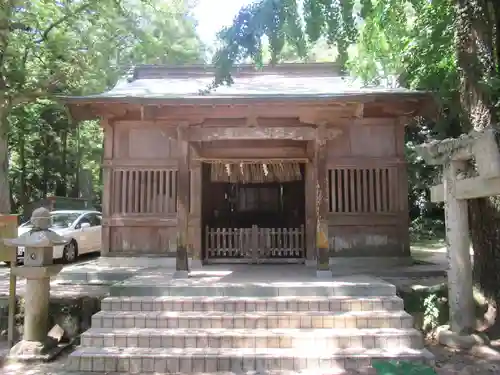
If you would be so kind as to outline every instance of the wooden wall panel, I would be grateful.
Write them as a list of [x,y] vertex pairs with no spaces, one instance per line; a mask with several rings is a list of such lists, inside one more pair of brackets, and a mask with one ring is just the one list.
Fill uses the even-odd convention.
[[172,159],[177,157],[177,140],[170,138],[167,132],[160,128],[152,127],[141,129],[133,128],[129,129],[129,158],[148,159]]
[[327,140],[328,159],[333,161],[336,157],[343,156],[347,156],[351,154],[351,146],[350,142],[351,132],[351,127],[342,127],[342,133],[336,138],[332,140]]
[[122,158],[124,159],[129,158],[129,129],[120,127],[115,124],[113,133],[114,137],[114,145],[113,152],[114,150],[113,157],[114,159],[118,159]]
[[396,156],[396,129],[394,125],[375,125],[365,126],[353,126],[350,130],[350,138],[351,154],[354,156],[362,156],[366,157],[370,156],[375,157],[379,157]]
[[177,227],[149,227],[151,226],[137,227],[111,227],[111,252],[115,255],[122,253],[133,253],[139,256],[142,254],[162,254],[175,253],[176,249],[176,241]]
[[404,247],[399,238],[397,226],[378,226],[374,225],[358,226],[338,226],[330,224],[329,232],[330,256],[400,256],[404,255],[403,250]]

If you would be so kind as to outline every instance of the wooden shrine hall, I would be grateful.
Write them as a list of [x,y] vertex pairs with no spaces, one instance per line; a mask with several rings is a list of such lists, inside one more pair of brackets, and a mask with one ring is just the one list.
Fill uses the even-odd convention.
[[185,243],[191,258],[202,263],[231,262],[299,262],[327,267],[329,258],[400,258],[409,256],[407,181],[404,147],[405,126],[414,116],[423,115],[433,105],[430,94],[401,89],[367,88],[340,76],[332,64],[284,64],[256,70],[250,66],[241,66],[233,73],[234,85],[221,87],[208,94],[202,92],[213,80],[214,70],[207,66],[142,66],[135,68],[133,77],[117,84],[111,91],[93,96],[63,98],[76,120],[100,119],[104,133],[102,254],[106,256],[175,256],[178,243]]

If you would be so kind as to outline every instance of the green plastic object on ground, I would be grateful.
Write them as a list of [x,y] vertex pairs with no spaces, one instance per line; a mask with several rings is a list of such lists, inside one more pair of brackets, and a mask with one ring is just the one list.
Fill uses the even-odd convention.
[[372,362],[372,366],[376,371],[377,375],[438,375],[433,368],[421,363],[412,362],[408,361],[391,361],[377,360]]

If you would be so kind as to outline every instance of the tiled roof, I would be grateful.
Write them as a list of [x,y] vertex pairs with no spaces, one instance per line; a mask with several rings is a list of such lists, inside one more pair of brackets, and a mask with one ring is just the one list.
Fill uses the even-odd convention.
[[282,64],[279,69],[268,68],[261,71],[252,71],[247,68],[233,74],[234,82],[231,86],[222,86],[205,95],[201,93],[213,82],[213,70],[206,66],[166,67],[150,66],[136,67],[132,79],[123,79],[111,90],[100,94],[83,97],[73,97],[67,99],[103,99],[112,100],[143,99],[181,99],[224,98],[259,98],[274,97],[287,98],[344,97],[367,94],[419,94],[419,92],[403,89],[397,89],[380,86],[373,86],[367,87],[349,77],[339,76],[330,65],[320,64]]

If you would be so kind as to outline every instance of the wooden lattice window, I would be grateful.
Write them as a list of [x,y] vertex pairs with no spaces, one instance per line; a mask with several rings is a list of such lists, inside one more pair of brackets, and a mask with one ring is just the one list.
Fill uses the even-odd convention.
[[112,197],[113,209],[113,213],[125,213],[148,214],[160,213],[167,214],[172,214],[177,212],[177,188],[178,174],[176,170],[157,169],[153,170],[134,170],[128,169],[126,170],[115,170],[113,173],[113,192]]
[[382,167],[369,169],[359,168],[340,168],[330,169],[328,174],[329,186],[329,211],[335,213],[382,213],[393,212],[397,210],[398,195],[397,194],[398,188],[396,175],[397,169],[390,167]]

